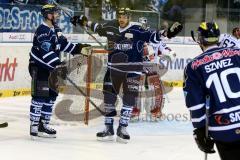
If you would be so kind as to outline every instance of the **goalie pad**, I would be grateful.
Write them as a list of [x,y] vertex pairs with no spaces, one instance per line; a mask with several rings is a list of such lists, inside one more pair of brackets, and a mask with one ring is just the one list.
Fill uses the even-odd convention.
[[154,94],[155,100],[154,105],[151,109],[151,112],[152,116],[160,118],[158,117],[160,117],[162,113],[162,109],[164,105],[163,92],[163,88],[161,87],[163,87],[159,78],[159,75],[155,74],[157,75],[152,75],[147,77],[148,85],[152,85],[154,90]]

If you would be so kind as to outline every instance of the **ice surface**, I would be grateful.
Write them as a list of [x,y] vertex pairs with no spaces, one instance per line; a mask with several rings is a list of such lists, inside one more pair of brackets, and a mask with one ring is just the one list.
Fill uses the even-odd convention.
[[[164,113],[169,116],[168,119],[158,122],[143,122],[131,123],[128,128],[131,138],[130,142],[127,144],[122,144],[115,142],[109,142],[107,143],[96,141],[96,132],[103,129],[103,125],[102,118],[91,120],[89,125],[85,126],[82,122],[65,122],[60,120],[55,117],[52,120],[54,126],[58,131],[56,139],[38,139],[34,141],[29,138],[29,113],[30,97],[26,97],[4,98],[0,99],[0,121],[9,121],[9,127],[0,129],[0,159],[3,160],[65,160],[204,160],[204,154],[198,150],[192,136],[192,127],[190,121],[185,118],[182,119],[172,120],[172,115],[185,115],[189,118],[188,112],[184,104],[182,92],[181,88],[177,88],[168,94],[171,103],[166,102]],[[217,154],[209,155],[208,160],[218,160],[219,158]],[[118,127],[116,122],[115,129]]]

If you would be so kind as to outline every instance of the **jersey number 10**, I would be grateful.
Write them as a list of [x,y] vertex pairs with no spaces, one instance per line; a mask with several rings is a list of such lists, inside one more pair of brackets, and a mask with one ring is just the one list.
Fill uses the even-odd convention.
[[240,81],[240,68],[236,67],[234,68],[230,68],[221,72],[219,77],[217,73],[215,73],[211,74],[208,78],[206,82],[206,87],[209,88],[210,88],[212,84],[214,85],[218,96],[219,100],[221,103],[226,101],[226,95],[229,98],[239,98],[240,96],[240,91],[236,92],[233,92],[231,89],[230,85],[228,81],[227,76],[231,74],[236,74],[238,78],[238,80],[231,83],[239,83]]

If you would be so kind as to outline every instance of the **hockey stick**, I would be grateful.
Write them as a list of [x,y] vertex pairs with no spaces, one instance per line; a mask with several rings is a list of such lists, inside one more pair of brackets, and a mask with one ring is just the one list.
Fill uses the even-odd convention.
[[[208,137],[208,132],[209,118],[208,120],[209,115],[210,101],[210,96],[208,96],[210,95],[206,96],[206,108],[205,106],[206,109],[205,114],[206,114],[205,129],[205,135],[207,139]],[[207,153],[205,153],[205,160],[209,159],[207,157]]]
[[194,42],[198,43],[196,40],[194,35],[194,31],[192,29],[191,31],[191,36]]
[[195,39],[194,32],[195,31],[191,30],[191,36],[194,42],[196,42],[200,47],[202,51],[204,51],[201,45],[200,46],[200,42]]
[[90,97],[85,94],[79,86],[77,86],[77,83],[76,85],[74,81],[73,81],[68,77],[65,78],[79,91],[79,92],[88,99],[91,104],[103,115],[105,115],[105,112],[100,109],[90,98]]
[[[72,18],[71,14],[68,12],[73,11],[69,9],[65,7],[64,7],[59,4],[54,0],[52,0],[53,3],[62,10],[65,14],[71,18]],[[81,26],[80,27],[90,36],[102,47],[104,47],[104,46],[101,42],[96,39],[96,37],[91,34],[85,27]]]
[[5,122],[0,124],[0,128],[3,128],[8,127],[8,122]]

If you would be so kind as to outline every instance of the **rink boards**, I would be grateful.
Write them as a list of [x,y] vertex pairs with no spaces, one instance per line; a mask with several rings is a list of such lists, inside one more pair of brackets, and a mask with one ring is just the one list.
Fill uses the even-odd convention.
[[[30,77],[28,71],[29,52],[31,48],[31,43],[32,35],[22,33],[16,34],[6,33],[4,34],[0,34],[0,41],[4,43],[0,43],[0,97],[21,96],[30,95]],[[183,41],[187,41],[188,39],[184,38],[184,40],[178,37],[170,41],[165,39],[168,46],[177,53],[177,59],[172,63],[165,61],[159,61],[166,67],[167,71],[163,76],[162,79],[166,82],[165,85],[176,87],[182,87],[183,77],[183,71],[185,66],[190,62],[192,58],[200,54],[201,52],[200,48],[189,40],[189,43]],[[89,37],[71,34],[67,35],[68,39],[74,42],[79,41],[84,41],[84,43],[91,43],[95,45]],[[97,89],[102,88],[102,83],[92,83],[91,88]],[[101,41],[105,41],[102,38]],[[21,43],[23,42],[29,42],[27,43]]]

